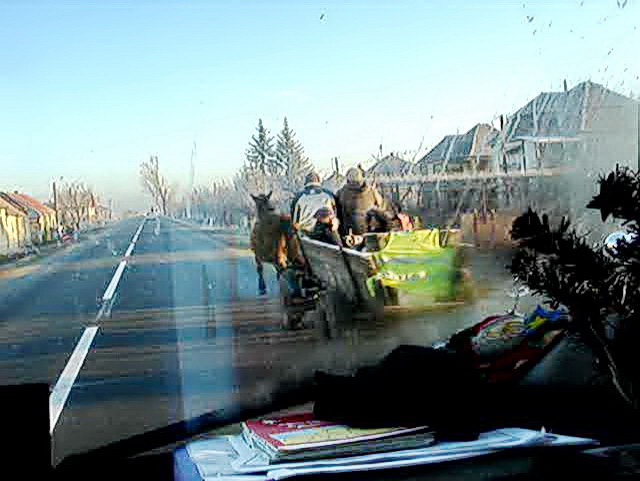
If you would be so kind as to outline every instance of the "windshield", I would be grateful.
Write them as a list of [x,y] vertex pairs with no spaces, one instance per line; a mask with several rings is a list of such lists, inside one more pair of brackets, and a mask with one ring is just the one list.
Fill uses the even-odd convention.
[[[302,2],[290,1],[194,2],[70,2],[4,1],[0,11],[0,195],[0,376],[5,384],[48,383],[54,461],[182,422],[197,423],[212,415],[223,422],[269,406],[282,395],[309,385],[315,371],[348,372],[378,361],[399,344],[433,345],[489,316],[513,310],[527,314],[544,300],[519,284],[507,268],[515,247],[510,235],[512,221],[530,206],[557,219],[566,214],[596,243],[615,228],[585,206],[598,189],[597,178],[620,165],[638,168],[640,3],[630,0],[539,2]],[[405,260],[410,233],[413,264]]]

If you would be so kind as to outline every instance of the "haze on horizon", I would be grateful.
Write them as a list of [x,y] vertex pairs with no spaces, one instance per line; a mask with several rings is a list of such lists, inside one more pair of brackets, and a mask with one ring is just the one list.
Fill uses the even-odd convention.
[[330,158],[339,156],[344,166],[367,161],[382,143],[385,153],[416,148],[422,137],[427,145],[435,145],[443,135],[465,131],[478,122],[494,122],[499,115],[511,113],[542,91],[561,90],[565,78],[569,87],[589,78],[627,96],[640,93],[640,68],[636,51],[640,41],[640,1],[629,0],[622,8],[617,0],[507,1],[476,2],[454,1],[313,2],[283,1],[210,2],[196,1],[121,2],[3,1],[0,5],[0,41],[7,47],[0,52],[0,164],[2,171],[0,190],[22,190],[46,200],[54,179],[82,180],[93,186],[103,199],[113,199],[117,209],[145,209],[150,204],[137,179],[140,162],[156,154],[170,180],[186,186],[192,145],[197,143],[196,184],[231,176],[242,166],[246,147],[260,117],[275,136],[286,115],[317,169],[328,171]]

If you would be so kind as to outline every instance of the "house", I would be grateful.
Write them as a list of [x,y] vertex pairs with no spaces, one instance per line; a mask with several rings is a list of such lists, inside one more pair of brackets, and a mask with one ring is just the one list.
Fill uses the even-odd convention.
[[393,153],[391,153],[378,161],[366,171],[366,175],[372,177],[386,176],[387,177],[400,177],[408,174],[412,171],[413,164]]
[[500,134],[492,140],[494,169],[502,171],[525,171],[529,169],[554,168],[574,165],[578,161],[587,164],[590,158],[602,168],[610,168],[617,163],[634,164],[637,160],[637,142],[638,102],[587,80],[568,90],[560,92],[544,92],[540,94],[508,118]]
[[57,218],[55,210],[41,203],[34,198],[26,194],[15,191],[11,193],[1,193],[2,197],[6,200],[19,207],[27,213],[27,217],[30,225],[31,235],[32,242],[39,243],[48,242],[54,239],[54,234],[57,228]]
[[487,124],[479,123],[463,134],[447,135],[423,157],[416,163],[413,170],[414,174],[429,175],[440,173],[483,171],[490,170],[493,157],[493,152],[490,142],[497,134],[497,130]]
[[31,240],[27,213],[18,206],[0,196],[0,255],[11,255],[21,251],[29,244]]
[[344,185],[345,179],[343,175],[336,171],[334,171],[331,175],[323,179],[321,183],[321,186],[335,193]]
[[110,220],[111,213],[110,208],[101,204],[97,204],[96,207],[96,222],[99,224],[103,224],[108,221]]

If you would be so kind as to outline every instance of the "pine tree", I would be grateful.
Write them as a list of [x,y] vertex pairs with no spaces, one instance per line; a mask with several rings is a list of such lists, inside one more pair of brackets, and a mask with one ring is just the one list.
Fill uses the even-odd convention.
[[304,154],[304,150],[301,144],[295,137],[295,133],[289,126],[287,118],[285,116],[283,128],[277,137],[275,155],[275,163],[283,176],[285,180],[285,189],[291,191],[296,191],[301,189],[304,185],[305,176],[313,170],[313,166],[309,159]]
[[268,130],[264,127],[261,119],[259,119],[257,130],[257,135],[253,135],[246,153],[246,169],[256,174],[264,176],[278,174],[278,169],[275,163],[273,144],[273,139]]

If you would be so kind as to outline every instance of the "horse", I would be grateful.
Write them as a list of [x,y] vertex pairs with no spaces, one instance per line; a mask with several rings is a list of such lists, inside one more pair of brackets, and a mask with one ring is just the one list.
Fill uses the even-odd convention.
[[280,276],[291,264],[304,265],[304,261],[297,236],[295,235],[291,219],[289,215],[277,213],[275,208],[271,202],[272,191],[265,195],[261,194],[256,196],[250,194],[256,205],[257,219],[251,233],[251,249],[254,253],[258,278],[259,295],[265,295],[267,291],[263,273],[263,263],[272,263]]

